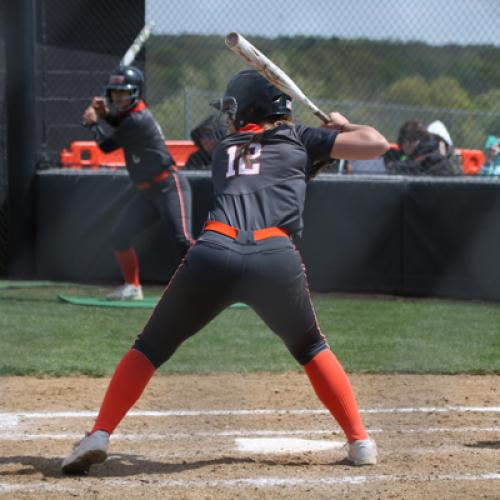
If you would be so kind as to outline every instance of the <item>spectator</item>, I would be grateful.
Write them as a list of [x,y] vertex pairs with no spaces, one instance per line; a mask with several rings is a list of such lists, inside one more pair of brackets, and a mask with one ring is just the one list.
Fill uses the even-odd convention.
[[480,175],[489,176],[500,176],[500,137],[491,135],[487,139],[485,144],[486,156],[486,160],[480,171]]
[[444,124],[440,120],[436,120],[427,126],[427,132],[435,135],[439,140],[439,149],[442,154],[449,157],[453,152],[453,142],[450,136],[449,132]]
[[[120,66],[111,73],[106,89],[106,98],[95,96],[84,113],[83,122],[93,133],[100,149],[106,153],[123,148],[125,156],[126,167],[130,178],[135,187],[133,195],[122,208],[112,229],[111,234],[116,259],[125,283],[106,296],[110,300],[143,300],[143,291],[140,283],[138,258],[133,243],[136,236],[157,221],[162,220],[180,255],[184,255],[192,243],[191,230],[191,193],[188,181],[178,172],[166,146],[162,131],[142,98],[144,79],[142,72],[134,66]],[[110,136],[101,127],[100,122],[105,122],[114,129]]]
[[190,169],[207,169],[211,165],[212,157],[212,152],[217,142],[217,128],[221,126],[217,125],[216,114],[212,114],[205,119],[191,131],[191,138],[197,147],[199,149],[190,155],[186,163],[185,168]]
[[455,149],[451,137],[447,128],[439,119],[427,125],[427,131],[437,137],[439,141],[439,150],[442,155],[446,156],[452,169],[452,175],[463,175],[463,167],[459,156],[455,155]]
[[422,124],[416,120],[410,120],[403,124],[399,131],[398,142],[399,150],[390,150],[384,155],[384,159],[387,172],[392,174],[409,175],[424,175],[443,176],[456,175],[449,158],[449,153],[446,141],[440,136],[426,130]]

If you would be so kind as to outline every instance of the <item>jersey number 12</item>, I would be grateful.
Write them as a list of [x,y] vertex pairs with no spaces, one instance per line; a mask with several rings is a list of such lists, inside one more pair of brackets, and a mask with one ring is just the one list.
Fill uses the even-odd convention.
[[262,149],[262,145],[257,143],[250,145],[246,163],[242,156],[237,156],[238,146],[234,145],[230,147],[226,150],[228,157],[227,169],[226,174],[226,178],[232,177],[236,175],[260,175],[260,162],[258,161],[261,155]]

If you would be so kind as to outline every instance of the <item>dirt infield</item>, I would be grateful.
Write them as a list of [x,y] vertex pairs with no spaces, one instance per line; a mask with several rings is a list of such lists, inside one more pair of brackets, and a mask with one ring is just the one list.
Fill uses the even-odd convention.
[[305,376],[299,373],[279,374],[176,376],[156,376],[132,413],[122,422],[111,442],[110,456],[105,464],[94,467],[88,477],[62,477],[59,471],[60,460],[91,424],[107,384],[108,379],[4,377],[0,379],[0,498],[120,498],[171,499],[356,498],[406,499],[451,498],[500,498],[500,376],[351,375],[365,423],[378,444],[381,463],[374,467],[351,467],[345,460],[342,435],[315,398]]

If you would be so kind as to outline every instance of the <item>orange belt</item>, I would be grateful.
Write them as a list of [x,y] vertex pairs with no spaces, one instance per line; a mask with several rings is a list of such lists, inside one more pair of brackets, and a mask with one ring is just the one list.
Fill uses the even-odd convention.
[[[169,177],[171,173],[170,171],[162,171],[162,172],[153,178],[151,182],[149,181],[142,182],[137,184],[138,189],[142,191],[143,190],[149,189],[153,184],[158,183],[165,179]],[[176,170],[175,166],[172,170]]]
[[[224,235],[229,237],[233,239],[237,238],[239,231],[238,229],[221,222],[217,221],[207,221],[204,226],[204,230],[209,231],[213,231]],[[286,231],[277,227],[270,227],[262,229],[253,230],[253,237],[255,241],[263,240],[268,238],[275,237],[284,237],[288,238],[289,236]]]

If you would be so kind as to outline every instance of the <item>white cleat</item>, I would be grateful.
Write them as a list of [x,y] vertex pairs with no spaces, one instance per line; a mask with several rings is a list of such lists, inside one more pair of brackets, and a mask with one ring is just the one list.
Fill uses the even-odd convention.
[[71,475],[76,475],[87,474],[91,465],[104,462],[107,457],[107,450],[109,442],[109,434],[104,431],[97,431],[91,434],[88,434],[74,446],[72,453],[65,458],[61,465],[61,469],[64,474]]
[[132,284],[125,283],[117,288],[106,296],[107,300],[143,300],[144,297],[141,285],[136,286]]
[[375,465],[377,462],[377,450],[376,445],[374,440],[370,439],[364,440],[357,440],[353,442],[348,444],[348,454],[347,459],[355,465],[357,466],[366,465]]

